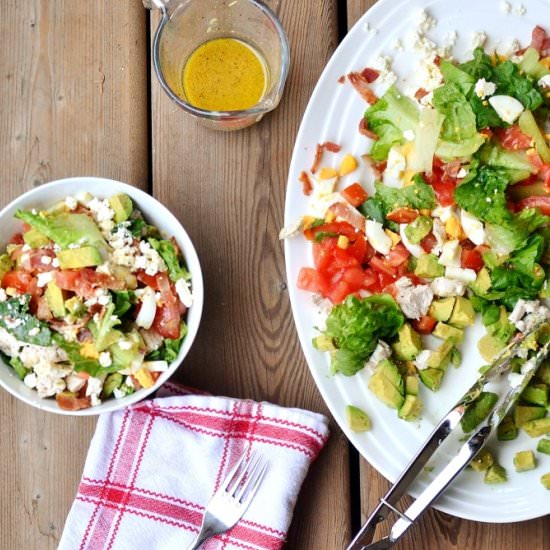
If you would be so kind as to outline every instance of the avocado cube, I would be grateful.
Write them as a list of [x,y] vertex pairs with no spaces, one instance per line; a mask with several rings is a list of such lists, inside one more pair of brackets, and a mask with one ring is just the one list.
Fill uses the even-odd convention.
[[372,426],[371,421],[369,417],[366,412],[359,408],[351,405],[346,406],[346,416],[348,424],[351,430],[355,432],[362,432],[370,430]]
[[522,428],[529,436],[534,437],[538,437],[550,434],[550,417],[546,417],[529,421],[523,424]]
[[419,381],[416,375],[407,375],[404,377],[405,387],[405,395],[418,395],[419,391]]
[[333,351],[337,349],[332,338],[326,334],[322,334],[312,339],[312,341],[314,348],[320,351]]
[[31,227],[30,229],[23,233],[23,239],[25,243],[29,246],[34,249],[46,246],[51,242],[45,235],[41,233],[36,229]]
[[438,300],[434,300],[430,306],[428,313],[430,317],[442,322],[447,322],[451,316],[456,302],[456,297],[450,297],[444,298]]
[[103,261],[100,252],[96,247],[90,246],[86,246],[79,248],[70,248],[58,251],[57,256],[61,269],[74,269],[92,266],[97,266],[104,262]]
[[506,415],[498,426],[497,431],[497,436],[498,440],[503,441],[513,440],[513,439],[517,438],[518,433],[518,429],[514,422],[512,416]]
[[547,489],[550,490],[550,472],[541,476],[540,480],[542,485]]
[[520,428],[527,422],[534,420],[541,419],[545,417],[546,411],[544,407],[534,406],[520,405],[516,405],[514,412],[514,422],[517,427]]
[[398,409],[401,407],[404,401],[404,385],[402,377],[397,368],[390,360],[385,360],[380,362],[369,380],[368,387],[380,400],[390,407]]
[[550,439],[542,439],[538,441],[538,442],[536,450],[544,454],[550,454]]
[[474,458],[470,464],[471,468],[476,471],[480,472],[485,471],[494,464],[494,458],[492,454],[489,450],[485,449],[481,449]]
[[5,253],[1,255],[0,256],[0,280],[2,279],[7,272],[12,270],[14,265],[12,260],[11,259],[9,254]]
[[537,371],[536,376],[538,379],[547,384],[550,385],[550,362],[547,362],[542,365],[541,365]]
[[479,353],[486,362],[491,363],[496,356],[504,349],[505,345],[502,341],[489,334],[486,334],[478,341],[477,345]]
[[536,465],[535,455],[534,455],[533,451],[529,450],[527,451],[521,451],[516,453],[513,460],[514,465],[517,472],[522,472],[531,470],[535,469]]
[[448,365],[450,358],[451,353],[453,349],[453,343],[449,341],[445,341],[435,350],[431,354],[427,362],[427,366],[430,367],[442,370],[444,371]]
[[491,412],[498,399],[498,395],[491,392],[481,392],[477,399],[468,406],[461,420],[461,425],[464,432],[468,433],[474,430],[478,424],[480,424]]
[[502,483],[507,481],[507,474],[505,468],[498,464],[494,463],[486,470],[484,478],[484,482],[488,484],[495,484]]
[[428,367],[430,368],[423,369],[419,371],[420,379],[425,386],[432,391],[437,391],[441,385],[444,373],[444,370]]
[[489,272],[484,266],[477,274],[476,280],[470,285],[470,287],[476,295],[483,296],[488,292],[491,286],[491,280]]
[[456,298],[456,302],[451,315],[448,321],[449,324],[459,328],[465,328],[472,325],[475,320],[475,312],[469,299],[460,296]]
[[125,221],[129,218],[133,211],[133,206],[132,199],[127,195],[122,193],[110,197],[109,202],[110,207],[112,208],[115,214],[114,218],[116,223],[120,223]]
[[54,281],[50,281],[47,285],[46,289],[44,293],[48,306],[51,311],[52,315],[57,318],[64,318],[66,311],[64,301],[63,292],[57,285]]
[[398,417],[408,421],[417,419],[420,415],[423,406],[422,402],[418,396],[409,394],[405,396],[405,400],[402,405],[399,409],[398,413]]
[[422,254],[417,260],[416,265],[414,271],[415,275],[424,278],[435,278],[444,275],[444,266],[438,263],[438,260],[436,256],[432,254]]
[[420,335],[415,331],[409,323],[404,323],[399,330],[396,341],[392,344],[392,347],[396,357],[401,360],[406,361],[413,360],[422,348],[422,343]]
[[463,330],[452,326],[442,322],[438,322],[435,327],[432,333],[432,335],[443,340],[447,340],[455,344],[461,343],[463,340],[464,334]]
[[120,387],[123,381],[123,376],[119,373],[111,373],[106,377],[102,390],[102,398],[106,398],[110,397],[113,393],[115,389]]
[[521,399],[526,402],[531,404],[545,407],[548,403],[548,385],[540,383],[542,384],[530,384],[526,387],[521,396]]
[[452,348],[450,355],[450,362],[453,366],[458,367],[459,367],[462,361],[462,355],[460,351],[455,347]]

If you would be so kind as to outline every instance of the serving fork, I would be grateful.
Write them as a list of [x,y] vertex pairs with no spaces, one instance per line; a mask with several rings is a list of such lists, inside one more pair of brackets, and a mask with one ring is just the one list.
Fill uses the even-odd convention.
[[206,507],[200,530],[196,537],[187,550],[197,550],[206,539],[225,532],[232,528],[244,514],[257,492],[268,468],[268,462],[260,453],[253,451],[251,452],[247,449],[227,476],[221,485],[214,493]]

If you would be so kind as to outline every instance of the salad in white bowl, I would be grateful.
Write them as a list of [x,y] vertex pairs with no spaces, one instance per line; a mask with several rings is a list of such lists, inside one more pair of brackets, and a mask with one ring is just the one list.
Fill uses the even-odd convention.
[[18,387],[11,376],[7,386],[10,391],[37,392],[31,403],[41,406],[38,399],[67,412],[99,410],[132,402],[152,391],[173,372],[187,351],[196,332],[202,306],[202,281],[195,252],[187,236],[172,215],[145,193],[122,184],[91,178],[77,178],[45,185],[22,196],[0,213],[2,219],[10,218],[11,232],[0,258],[0,351],[3,361],[21,382]]

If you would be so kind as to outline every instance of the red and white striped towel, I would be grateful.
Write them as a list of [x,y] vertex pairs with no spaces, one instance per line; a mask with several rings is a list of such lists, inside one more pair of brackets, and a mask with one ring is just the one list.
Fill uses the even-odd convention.
[[205,550],[250,550],[277,549],[283,546],[297,496],[310,464],[321,450],[328,436],[327,419],[321,415],[302,410],[285,408],[266,403],[187,393],[179,386],[167,383],[161,391],[164,396],[112,413],[101,415],[89,451],[77,496],[69,513],[58,550],[115,549],[180,550],[190,543],[198,531],[207,502],[245,449],[251,447],[265,454],[269,461],[269,471],[247,512],[233,529],[206,542]]

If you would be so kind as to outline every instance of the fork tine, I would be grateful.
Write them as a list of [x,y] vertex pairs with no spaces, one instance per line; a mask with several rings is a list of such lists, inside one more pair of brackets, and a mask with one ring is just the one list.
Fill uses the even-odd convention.
[[268,469],[268,462],[265,460],[259,460],[256,466],[249,476],[237,497],[239,501],[243,506],[247,507],[259,488],[260,484]]
[[248,459],[244,463],[242,470],[236,480],[229,485],[226,490],[232,497],[237,498],[237,493],[241,486],[246,486],[249,477],[256,467],[260,458],[258,454],[252,451]]
[[[235,477],[240,468],[246,460],[247,453],[245,451],[239,459],[233,468],[229,473],[218,490],[221,491],[227,491],[228,487]],[[244,470],[246,471],[246,466]]]

